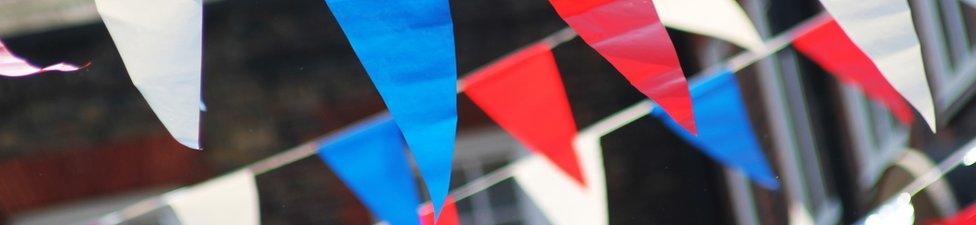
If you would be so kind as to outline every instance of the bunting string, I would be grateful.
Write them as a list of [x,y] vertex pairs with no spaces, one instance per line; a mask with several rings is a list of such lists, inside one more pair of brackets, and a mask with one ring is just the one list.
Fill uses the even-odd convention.
[[[712,77],[717,71],[727,67],[733,71],[738,71],[788,46],[791,41],[802,34],[807,28],[820,22],[829,20],[829,15],[822,13],[817,16],[807,20],[775,37],[766,43],[767,47],[760,52],[744,51],[720,63],[708,67],[692,79],[691,83],[699,83]],[[321,144],[330,137],[384,115],[388,112],[384,111],[370,116],[345,127],[316,138],[309,142],[256,162],[244,167],[255,175],[259,175],[290,164],[305,158],[316,155]],[[652,108],[657,107],[652,100],[645,99],[586,128],[582,129],[580,133],[597,133],[603,135],[611,132],[648,114]],[[485,190],[505,180],[513,177],[516,163],[511,163],[450,191],[449,196],[459,201]],[[130,220],[166,206],[166,202],[161,200],[158,196],[141,201],[117,211],[108,214],[99,219],[99,224],[117,224],[123,221]],[[570,27],[562,29],[539,40],[509,53],[472,71],[479,71],[527,47],[537,44],[545,44],[553,48],[574,39],[579,36]],[[457,93],[462,93],[466,87],[459,84],[465,84],[466,77],[459,81]]]
[[914,196],[942,178],[949,172],[965,164],[966,160],[972,160],[973,155],[976,155],[976,140],[972,140],[963,147],[957,150],[937,165],[937,167],[932,169],[921,176],[916,178],[912,183],[910,183],[898,193],[906,193],[912,196]]
[[[690,80],[693,85],[717,77],[721,70],[739,71],[785,48],[794,40],[808,31],[811,27],[830,21],[832,17],[823,12],[812,18],[808,19],[770,39],[765,42],[765,47],[757,51],[745,51],[705,68]],[[387,116],[385,111],[370,116],[347,126],[314,139],[306,143],[248,165],[244,169],[256,175],[260,175],[317,154],[320,146],[328,138],[383,116]],[[651,100],[646,98],[579,131],[578,136],[586,135],[599,137],[608,134],[649,114],[653,108],[659,107]],[[474,179],[450,192],[448,197],[458,201],[472,196],[514,176],[515,169],[519,161],[538,156],[532,155],[515,160],[507,165]],[[976,139],[940,163],[938,168],[917,179],[902,191],[913,195],[923,190],[952,170],[962,165],[966,155],[976,150]],[[133,219],[163,207],[167,204],[162,195],[145,199],[96,219],[97,224],[116,224]],[[499,59],[503,59],[527,47],[544,44],[554,48],[579,36],[571,28],[567,27],[506,55]],[[462,93],[466,87],[463,77],[459,82],[457,93]],[[495,64],[500,60],[496,60],[474,70],[478,71]],[[422,205],[431,203],[427,201]]]
[[[319,147],[324,141],[337,134],[343,133],[352,128],[358,127],[368,122],[387,115],[387,110],[367,117],[359,121],[323,135],[303,144],[245,166],[244,170],[249,170],[255,175],[260,175],[309,157],[314,156],[318,153]],[[161,200],[161,196],[155,196],[135,203],[105,215],[97,219],[97,224],[112,225],[136,218],[152,211],[166,206],[166,201]],[[454,199],[459,200],[466,198],[511,177],[511,164],[479,178],[449,193]],[[545,44],[552,47],[556,47],[577,37],[576,33],[571,29],[567,27],[549,35],[527,46],[532,46],[538,44]],[[459,82],[457,93],[462,93],[465,87],[464,77]],[[478,71],[490,65],[496,64],[498,59],[474,70]],[[518,51],[517,50],[498,58],[503,59]],[[423,204],[429,204],[429,200]]]
[[876,217],[893,216],[884,213],[892,213],[890,212],[885,212],[885,207],[890,207],[890,203],[894,202],[903,201],[910,206],[910,200],[934,183],[941,179],[950,172],[965,165],[972,165],[976,160],[976,140],[975,138],[962,147],[956,150],[948,157],[942,161],[934,168],[925,173],[921,176],[916,178],[910,183],[894,195],[883,201],[889,203],[878,206],[865,216],[858,220],[857,224],[863,224],[871,218]]

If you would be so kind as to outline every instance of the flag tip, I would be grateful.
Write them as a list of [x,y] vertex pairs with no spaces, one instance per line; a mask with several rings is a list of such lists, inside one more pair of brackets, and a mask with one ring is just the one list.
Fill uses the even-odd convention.
[[930,130],[933,134],[937,133],[937,128],[934,122],[926,122],[928,126],[930,129]]
[[929,108],[925,113],[921,113],[922,116],[924,121],[928,126],[933,134],[938,132],[937,131],[937,122],[934,108]]
[[201,151],[204,149],[202,148],[201,148],[198,141],[194,140],[190,141],[191,140],[177,140],[180,144],[186,147],[194,150]]

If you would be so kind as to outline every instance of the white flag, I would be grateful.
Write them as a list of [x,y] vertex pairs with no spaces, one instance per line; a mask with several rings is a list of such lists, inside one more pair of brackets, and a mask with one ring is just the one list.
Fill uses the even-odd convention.
[[0,41],[0,76],[4,76],[15,77],[32,75],[49,71],[60,71],[67,72],[79,70],[81,68],[70,64],[60,63],[42,68],[31,64],[25,60],[17,56]]
[[708,36],[727,41],[753,52],[760,52],[765,49],[765,44],[750,19],[738,3],[733,0],[653,0],[662,23],[667,27]]
[[153,0],[149,1],[131,0],[95,0],[96,6],[117,47],[132,80],[166,128],[179,143],[191,148],[200,149],[199,139],[201,88],[202,34],[202,0]]
[[820,0],[825,8],[836,20],[845,32],[853,41],[875,64],[887,80],[921,115],[934,133],[936,129],[936,118],[934,105],[922,58],[920,43],[913,22],[909,6],[906,0]]
[[515,180],[549,220],[554,225],[605,225],[609,224],[606,195],[605,176],[601,149],[598,136],[591,136],[594,138],[577,138],[575,146],[588,187],[584,187],[563,172],[551,162],[537,156],[524,159],[517,162],[514,171]]
[[253,172],[247,170],[243,170],[191,187],[174,191],[164,196],[165,201],[169,204],[183,225],[210,225],[223,224],[246,225],[260,225],[260,216],[258,195]]

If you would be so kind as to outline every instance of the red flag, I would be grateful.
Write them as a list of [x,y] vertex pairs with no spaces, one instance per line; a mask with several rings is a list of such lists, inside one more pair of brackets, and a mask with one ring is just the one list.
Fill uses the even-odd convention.
[[457,211],[453,197],[446,197],[445,204],[442,209],[439,218],[435,224],[435,219],[434,212],[431,204],[423,204],[418,211],[420,215],[421,225],[460,225]]
[[581,184],[586,185],[578,161],[578,157],[573,148],[572,142],[576,134],[577,129],[556,63],[549,45],[539,44],[527,48],[505,58],[489,67],[476,72],[464,85],[468,96],[490,117],[513,136],[534,151],[543,155]]
[[937,222],[927,223],[930,225],[969,225],[976,224],[976,204],[960,212],[956,215],[950,218],[945,219]]
[[604,57],[639,90],[658,104],[679,124],[693,134],[697,134],[694,122],[691,99],[689,93],[688,86],[672,43],[665,28],[658,17],[653,4],[650,0],[549,0],[559,15],[591,46]]
[[861,51],[834,20],[825,20],[822,24],[814,26],[807,32],[795,40],[793,44],[796,49],[824,68],[842,82],[854,85],[862,89],[868,97],[881,102],[893,113],[898,120],[907,125],[912,123],[913,117],[911,110],[907,103],[886,79],[867,55]]

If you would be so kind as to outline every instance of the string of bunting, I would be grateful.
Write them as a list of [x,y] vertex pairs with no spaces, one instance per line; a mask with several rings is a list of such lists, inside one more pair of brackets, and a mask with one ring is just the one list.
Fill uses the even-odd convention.
[[[553,182],[526,182],[542,179],[538,174],[546,174],[551,177],[553,173],[534,173],[531,171],[544,171],[545,168],[560,168],[564,171],[571,171],[575,170],[575,172],[567,172],[577,184],[585,184],[586,180],[578,168],[565,168],[569,165],[579,165],[581,162],[565,162],[565,160],[571,161],[574,159],[587,158],[580,156],[567,157],[555,160],[553,153],[540,152],[549,157],[550,161],[539,160],[538,157],[531,157],[523,159],[481,178],[476,179],[472,182],[452,192],[450,196],[456,199],[463,199],[471,195],[487,188],[505,179],[515,177],[518,182],[524,186],[532,186],[531,183],[546,184],[550,184]],[[350,140],[341,138],[337,139],[334,136],[343,137],[350,137],[349,134],[358,134],[366,128],[372,127],[369,124],[385,124],[386,130],[392,130],[391,136],[395,137],[399,134],[396,129],[390,129],[392,124],[388,116],[380,116],[363,124],[357,125],[349,131],[344,131],[336,135],[329,135],[326,137],[334,137],[327,140],[320,140],[309,143],[257,163],[253,164],[243,171],[249,171],[253,174],[258,174],[263,173],[317,153],[332,166],[333,170],[342,178],[344,174],[338,170],[352,168],[349,166],[336,166],[337,162],[347,162],[341,159],[351,159],[356,157],[346,157],[334,159],[329,159],[333,157],[341,157],[341,149],[349,149],[336,147],[331,148],[325,146],[335,145]],[[746,52],[731,58],[727,62],[724,66],[731,69],[721,70],[722,65],[710,67],[706,72],[710,72],[715,70],[723,71],[710,75],[705,75],[693,81],[692,95],[695,97],[707,95],[694,93],[709,93],[709,91],[721,86],[722,83],[735,83],[732,72],[739,70],[754,62],[771,54],[786,46],[794,39],[803,36],[802,34],[811,31],[810,27],[820,27],[829,24],[826,15],[821,15],[802,24],[784,34],[772,39],[766,47],[766,51],[760,52]],[[484,74],[490,74],[497,73],[501,70],[510,69],[506,68],[517,64],[524,63],[524,58],[536,59],[538,67],[534,72],[549,70],[548,74],[556,74],[556,80],[552,81],[561,87],[561,81],[558,81],[558,71],[554,68],[554,64],[547,64],[551,59],[551,55],[548,51],[549,48],[556,46],[576,36],[571,30],[565,29],[523,50],[513,54],[478,71],[467,80],[460,82],[459,91],[473,86],[486,85],[482,83],[484,79],[495,78]],[[361,188],[351,187],[364,202],[381,218],[390,221],[405,221],[416,220],[416,214],[414,216],[397,218],[403,214],[398,212],[408,211],[403,209],[380,212],[375,209],[390,209],[391,204],[377,203],[375,202],[391,202],[390,199],[398,199],[394,197],[385,197],[373,195],[367,195],[361,193],[416,193],[416,190],[412,191],[408,190],[404,192],[392,191],[361,191]],[[101,224],[112,224],[113,221],[121,221],[150,211],[163,206],[170,202],[164,199],[151,199],[106,216],[99,221],[108,223],[99,223]],[[397,154],[390,152],[379,154],[383,158],[394,159],[388,163],[372,164],[350,163],[362,166],[371,165],[385,167],[401,167],[398,169],[387,170],[389,171],[407,171],[405,164],[401,164],[405,159],[401,152]],[[778,187],[774,179],[770,182],[769,177],[773,177],[767,167],[765,172],[749,175],[754,178],[761,177],[759,183],[768,188],[774,188]],[[385,185],[367,185],[369,184],[358,185],[352,180],[356,177],[371,177],[371,176],[360,174],[346,176],[342,179],[350,186],[366,186],[374,188]],[[400,180],[406,185],[388,185],[388,187],[405,187],[409,186],[416,187],[412,182],[412,175],[399,176],[409,178]],[[532,140],[538,140],[538,138],[527,138],[527,140],[519,140],[524,143],[532,149],[553,149],[551,148],[532,148],[534,146],[545,146],[546,144],[532,144]],[[384,147],[371,148],[376,151],[402,149],[402,147],[395,148],[397,143],[386,143]],[[521,136],[531,136],[531,134],[519,134],[511,130],[525,130],[519,129],[505,128],[518,138]],[[415,194],[412,198],[408,196],[408,200],[404,201],[399,201],[399,203],[410,202],[417,202]],[[652,112],[651,107],[645,107],[641,116]],[[667,116],[663,114],[651,113],[665,120],[670,120]],[[414,207],[419,204],[401,204],[400,208]],[[571,192],[548,196],[572,196]],[[478,94],[473,94],[469,93],[478,104],[479,100]],[[695,137],[692,134],[683,136],[694,142]],[[650,106],[649,100],[637,105],[644,106]],[[556,166],[532,166],[535,165],[543,165],[554,162]],[[759,165],[766,163],[764,157],[760,157],[757,162],[763,162]],[[569,128],[555,129],[558,130],[575,130],[574,126]],[[719,156],[712,156],[727,163],[728,159],[723,159]],[[585,200],[589,194],[581,194],[581,199]],[[634,119],[614,126],[623,126]],[[606,203],[604,197],[602,204],[593,204],[596,205],[601,205],[605,207]],[[700,146],[703,150],[712,149],[706,146]],[[743,171],[758,171],[754,169],[743,169]],[[317,147],[322,142],[326,143],[321,148]],[[563,212],[574,212],[577,210],[563,210]],[[559,141],[547,144],[559,145]],[[553,190],[549,188],[540,188],[539,190]],[[602,181],[602,175],[600,175],[601,179],[600,186],[604,185]],[[561,220],[550,216],[550,218],[557,221]],[[534,188],[526,188],[529,193]],[[358,147],[355,149],[369,149],[369,147],[364,148]],[[548,215],[555,211],[547,210]],[[726,93],[718,96],[728,97]],[[568,106],[568,103],[558,103],[562,105]],[[488,112],[489,116],[498,114]],[[515,70],[516,73],[526,71],[520,70]],[[483,95],[492,95],[489,91]],[[328,140],[339,140],[338,142],[331,142]],[[533,194],[532,196],[540,196],[543,194]],[[607,119],[617,118],[614,115]],[[699,137],[706,136],[702,132]],[[602,164],[599,170],[602,174]],[[544,200],[537,200],[537,202],[544,202]],[[702,121],[697,116],[696,120]],[[362,157],[365,158],[377,158],[375,157]],[[682,132],[678,128],[676,132]],[[363,154],[361,151],[355,154]],[[709,110],[704,110],[701,112],[706,112]],[[392,162],[402,162],[400,163],[390,163]],[[501,119],[492,117],[496,120]],[[479,103],[479,106],[485,107]],[[506,124],[500,121],[500,124]],[[675,124],[676,128],[680,126]],[[694,90],[702,90],[699,92]],[[588,199],[596,199],[591,197]],[[453,200],[447,202],[453,202]]]
[[[387,112],[382,112],[349,126],[322,136],[304,144],[246,166],[242,171],[248,171],[256,176],[287,165],[308,157],[314,156],[318,154],[322,145],[330,140],[336,140],[332,137],[340,136],[351,133],[355,130],[362,130],[372,123],[378,123],[377,121],[388,117]],[[123,221],[130,220],[140,215],[145,214],[161,207],[165,207],[167,203],[161,198],[155,197],[144,200],[102,217],[98,219],[98,224],[117,224]],[[548,36],[535,43],[553,46],[557,46],[575,38],[576,34],[570,29],[566,28]],[[459,195],[455,193],[464,193],[463,188],[459,188],[450,194],[457,199],[463,199],[474,193]],[[456,92],[460,93],[464,90],[459,88]],[[485,178],[479,178],[483,182]]]
[[[146,200],[98,219],[98,224],[115,224],[168,205],[184,224],[260,224],[254,176],[318,154],[378,219],[394,224],[448,224],[458,222],[453,203],[506,179],[514,178],[554,224],[604,224],[608,223],[605,179],[599,138],[648,114],[664,121],[674,132],[722,164],[741,171],[764,188],[775,190],[780,187],[753,133],[734,73],[792,44],[843,82],[860,87],[869,97],[883,103],[902,122],[909,125],[913,120],[909,106],[918,111],[934,133],[936,129],[934,109],[908,4],[902,0],[821,0],[827,12],[809,20],[764,43],[740,6],[733,0],[591,0],[587,1],[549,0],[555,10],[569,27],[473,72],[467,79],[457,80],[454,34],[449,2],[444,0],[395,1],[391,2],[325,0],[390,111],[261,161],[226,176]],[[203,1],[162,1],[148,5],[121,0],[95,0],[96,7],[113,38],[133,82],[173,137],[187,147],[201,150],[199,128],[201,112],[206,110],[200,105]],[[649,98],[578,132],[552,49],[578,35],[627,79],[631,85]],[[457,124],[457,94],[464,91],[491,119],[537,155],[526,157],[452,192],[448,193]],[[722,39],[749,50],[703,71],[688,84],[665,26]],[[43,69],[28,64],[0,44],[0,75],[23,76],[52,70],[71,71],[79,69],[63,63]],[[406,153],[409,149],[431,202],[422,204]],[[926,176],[905,193],[909,198],[929,184]],[[969,158],[961,149],[958,157],[949,158],[953,168]],[[878,9],[891,13],[875,14]]]

